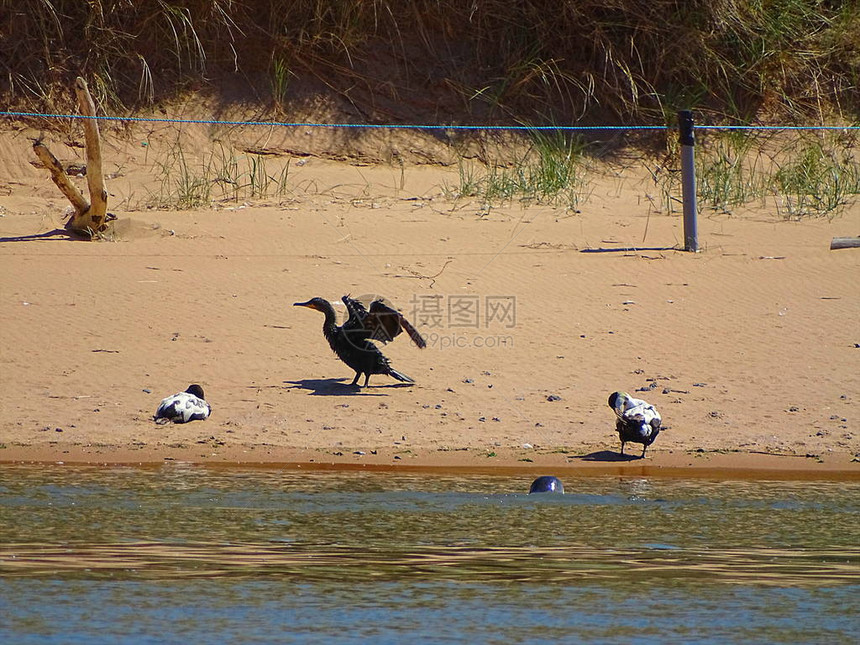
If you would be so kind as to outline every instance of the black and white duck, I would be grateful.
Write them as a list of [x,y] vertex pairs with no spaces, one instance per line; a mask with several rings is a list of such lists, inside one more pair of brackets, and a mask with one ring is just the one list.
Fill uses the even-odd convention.
[[205,401],[203,389],[200,385],[192,384],[185,391],[170,396],[162,400],[154,416],[155,421],[162,424],[170,422],[179,423],[184,423],[195,420],[203,420],[210,416],[211,410],[209,403]]
[[627,442],[642,443],[643,447],[642,457],[644,458],[647,447],[653,443],[660,431],[662,422],[661,416],[654,406],[643,400],[634,398],[625,392],[618,391],[611,394],[607,402],[617,416],[616,427],[621,443],[621,454],[624,454],[624,447]]

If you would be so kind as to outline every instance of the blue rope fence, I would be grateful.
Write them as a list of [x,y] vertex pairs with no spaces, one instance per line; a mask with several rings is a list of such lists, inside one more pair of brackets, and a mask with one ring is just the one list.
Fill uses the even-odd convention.
[[525,132],[548,131],[562,132],[581,131],[665,131],[677,129],[680,135],[685,251],[699,252],[695,179],[694,145],[694,130],[755,131],[834,131],[843,132],[860,130],[860,125],[835,126],[837,125],[694,125],[692,111],[684,110],[678,113],[679,122],[676,128],[668,125],[570,125],[566,126],[488,125],[393,124],[329,123],[303,122],[247,121],[205,119],[176,119],[160,117],[139,117],[99,116],[26,112],[0,111],[0,116],[26,118],[61,119],[107,121],[135,123],[152,123],[200,125],[286,127],[297,128],[323,128],[446,131],[518,131]]
[[[489,125],[392,124],[328,123],[261,121],[241,121],[206,119],[180,119],[149,117],[93,116],[75,114],[64,114],[0,111],[0,116],[15,117],[57,119],[88,119],[102,121],[210,125],[237,126],[248,126],[363,129],[490,131],[658,131],[675,128],[663,125],[573,125],[567,126]],[[696,130],[749,130],[772,131],[837,131],[860,130],[860,125],[841,126],[735,125],[695,125]]]

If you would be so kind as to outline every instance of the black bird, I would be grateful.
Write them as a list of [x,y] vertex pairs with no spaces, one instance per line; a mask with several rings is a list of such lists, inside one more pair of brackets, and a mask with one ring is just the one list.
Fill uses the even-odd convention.
[[632,398],[625,392],[614,392],[609,396],[608,403],[617,416],[616,427],[621,443],[621,452],[623,456],[625,443],[632,442],[643,444],[642,458],[644,458],[647,447],[653,443],[660,431],[662,422],[661,416],[654,406],[640,399]]
[[337,318],[333,305],[323,298],[317,297],[305,302],[298,302],[293,305],[307,307],[322,312],[325,316],[323,327],[323,333],[331,348],[340,359],[356,372],[352,385],[356,386],[360,375],[365,374],[364,387],[368,386],[370,374],[385,374],[405,383],[414,383],[413,379],[393,369],[389,361],[372,341],[389,342],[405,330],[416,345],[420,348],[426,347],[426,342],[416,329],[397,311],[378,298],[370,304],[369,311],[360,301],[343,295],[342,300],[346,306],[348,313],[348,318],[342,326],[337,326]]

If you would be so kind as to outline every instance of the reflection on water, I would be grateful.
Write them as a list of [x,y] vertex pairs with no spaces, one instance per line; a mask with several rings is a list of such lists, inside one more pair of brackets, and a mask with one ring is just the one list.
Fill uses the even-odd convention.
[[177,640],[200,640],[201,634],[219,634],[218,640],[284,641],[286,637],[331,642],[396,641],[424,633],[425,640],[524,642],[562,639],[663,642],[669,634],[682,641],[856,642],[860,626],[853,610],[860,585],[860,483],[707,481],[607,478],[564,479],[567,495],[526,495],[530,477],[439,476],[380,473],[218,469],[173,465],[151,469],[5,466],[0,469],[0,600],[10,621],[0,623],[2,642],[65,642],[72,627],[87,642],[154,633],[169,614]]
[[782,586],[857,583],[859,549],[685,549],[658,546],[644,549],[599,548],[586,546],[558,547],[427,547],[402,550],[394,546],[385,549],[327,546],[296,547],[280,545],[135,543],[70,546],[35,544],[3,544],[0,567],[3,574],[39,576],[78,572],[90,577],[106,574],[149,579],[187,577],[243,577],[290,576],[310,580],[364,580],[369,577],[378,580],[423,579],[551,582],[573,580],[619,580],[649,583],[664,578],[767,584]]

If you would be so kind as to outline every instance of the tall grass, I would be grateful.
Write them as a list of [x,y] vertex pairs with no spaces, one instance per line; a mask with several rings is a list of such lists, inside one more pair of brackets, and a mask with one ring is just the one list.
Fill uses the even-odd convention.
[[[785,219],[798,219],[809,216],[833,216],[860,198],[860,157],[857,153],[857,134],[800,134],[770,140],[760,136],[734,132],[709,134],[696,149],[696,175],[698,204],[702,207],[725,213],[731,213],[738,208],[756,203],[773,203]],[[667,162],[651,173],[659,193],[658,209],[671,214],[680,209],[680,176],[678,166],[677,148],[673,148]]]
[[0,0],[0,94],[9,105],[55,107],[70,103],[68,88],[74,76],[85,74],[101,103],[114,108],[144,106],[190,90],[205,90],[229,100],[237,88],[282,110],[300,108],[322,96],[358,119],[411,120],[419,116],[443,122],[522,122],[535,124],[585,122],[661,123],[678,108],[709,109],[712,119],[751,119],[757,116],[816,119],[843,112],[855,119],[860,113],[860,9],[856,0],[577,0],[484,0],[475,3],[458,0],[151,0],[143,3],[126,0]]
[[153,163],[152,169],[156,179],[156,187],[145,199],[143,205],[150,208],[192,209],[211,207],[214,203],[287,196],[291,189],[289,184],[290,164],[289,158],[272,169],[263,154],[239,154],[222,144],[203,154],[196,163],[191,161],[178,140],[164,156]]
[[455,186],[447,186],[445,191],[449,197],[476,197],[493,202],[517,201],[558,204],[574,210],[585,195],[587,187],[587,161],[584,144],[577,138],[560,134],[548,135],[538,131],[531,136],[532,144],[524,153],[514,154],[512,162],[509,150],[499,151],[498,157],[481,166],[468,162],[461,158],[458,166],[459,184]]
[[855,146],[834,147],[833,142],[822,138],[815,138],[805,142],[798,148],[793,147],[785,162],[779,166],[772,178],[773,191],[776,197],[778,207],[786,218],[797,219],[809,215],[833,215],[860,195],[860,160],[854,154]]
[[[786,219],[824,216],[833,217],[860,198],[860,161],[858,135],[849,133],[780,135],[768,138],[743,132],[712,132],[701,138],[696,148],[697,199],[700,209],[729,214],[749,206],[772,206]],[[531,134],[531,145],[520,151],[508,141],[484,146],[479,161],[461,149],[455,182],[443,182],[443,193],[448,199],[476,198],[490,206],[500,203],[548,204],[577,211],[590,197],[594,163],[581,139],[568,135],[537,132]],[[186,209],[207,208],[219,203],[291,197],[303,188],[290,182],[291,159],[256,153],[240,153],[224,141],[197,155],[188,155],[179,139],[162,155],[143,161],[155,177],[155,186],[141,204],[126,204],[130,208],[138,207]],[[673,214],[682,210],[678,149],[673,143],[661,164],[649,167],[659,197],[652,201],[659,212]],[[407,171],[399,159],[402,190]]]
[[291,73],[287,63],[281,58],[275,58],[272,63],[271,83],[272,97],[275,108],[278,112],[283,112],[287,104],[288,98],[288,92]]
[[737,207],[763,197],[766,191],[767,183],[766,175],[760,167],[761,160],[758,153],[760,141],[757,137],[741,131],[727,133],[720,136],[705,138],[697,152],[696,169],[698,198],[705,204],[715,210],[722,212],[730,212]]
[[[73,108],[72,80],[84,74],[102,110],[112,111],[148,107],[190,92],[203,92],[222,100],[271,105],[277,112],[335,113],[345,121],[384,122],[574,124],[674,124],[676,109],[695,107],[699,122],[857,122],[860,117],[860,5],[857,0],[487,0],[475,2],[456,0],[100,0],[0,0],[0,98],[5,106],[63,111]],[[698,150],[699,197],[706,206],[725,212],[756,200],[773,198],[786,218],[835,213],[857,194],[857,158],[834,140],[806,140],[788,151],[758,151],[758,141],[743,137],[710,139]],[[571,140],[533,137],[529,151],[510,160],[499,157],[482,166],[461,163],[459,183],[450,192],[499,200],[554,201],[575,207],[587,189],[581,145]],[[177,148],[161,160],[161,186],[152,201],[190,207],[219,200],[263,196],[286,190],[289,165],[269,169],[266,158],[216,151],[194,164]],[[665,211],[675,209],[679,181],[671,160],[653,175]]]

